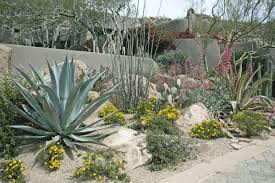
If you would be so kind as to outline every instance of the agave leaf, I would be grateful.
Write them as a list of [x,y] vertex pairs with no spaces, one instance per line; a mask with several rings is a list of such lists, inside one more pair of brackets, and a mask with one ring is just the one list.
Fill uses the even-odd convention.
[[38,103],[36,99],[27,89],[17,82],[18,81],[13,80],[13,81],[15,84],[18,90],[23,96],[26,100],[33,108],[36,111],[41,115],[43,114],[43,111]]
[[49,100],[53,105],[56,111],[60,112],[61,110],[61,106],[58,98],[56,94],[53,90],[53,89],[45,85],[39,85],[40,88],[44,89],[47,95]]
[[103,72],[99,74],[94,78],[90,80],[85,81],[81,87],[80,92],[78,94],[77,98],[78,98],[77,102],[78,102],[76,106],[76,111],[80,111],[82,109],[81,107],[86,103],[86,99],[89,92],[94,85],[100,78],[104,73],[105,72]]
[[40,82],[40,84],[45,84],[45,80],[43,78],[40,74],[40,73],[37,72],[35,68],[31,65],[29,65],[34,74],[34,75],[36,79],[36,80]]
[[81,129],[83,130],[78,129],[73,131],[73,134],[79,135],[80,134],[84,134],[91,133],[96,131],[100,131],[101,130],[110,128],[116,126],[114,125],[103,125],[105,126],[100,126],[87,128]]
[[71,134],[70,136],[69,134],[69,137],[77,141],[82,142],[94,143],[95,144],[106,146],[106,145],[101,142],[94,137],[92,136],[79,136]]
[[248,72],[246,73],[242,76],[241,77],[237,86],[237,91],[236,89],[237,94],[236,92],[237,96],[236,96],[237,98],[236,99],[237,103],[239,103],[243,94],[244,89],[245,90],[244,86],[245,87],[247,80],[249,76],[249,73]]
[[78,116],[70,125],[65,131],[65,133],[69,133],[67,132],[71,131],[79,125],[87,118],[89,117],[92,112],[93,112],[100,106],[105,102],[106,102],[111,95],[117,91],[115,90],[113,90],[119,86],[117,85],[116,85],[109,91],[105,93],[101,96],[97,98],[91,103],[86,106],[81,112]]
[[89,128],[93,126],[101,121],[102,121],[110,117],[116,113],[118,112],[113,112],[115,113],[112,113],[104,117],[99,119],[88,125],[84,127],[78,128],[78,129],[73,132],[75,132],[83,130],[87,128]]
[[246,84],[245,89],[249,87],[249,85],[252,81],[256,73],[260,71],[262,67],[261,65],[259,68],[255,70],[249,78]]
[[55,132],[51,132],[43,130],[39,130],[31,127],[30,126],[20,125],[11,125],[13,126],[9,126],[12,128],[24,130],[24,131],[29,132],[35,134],[46,136],[55,135]]
[[48,137],[47,135],[43,135],[37,136],[39,135],[36,136],[32,135],[34,136],[30,135],[23,135],[21,136],[15,136],[16,139],[43,139]]
[[76,147],[74,143],[72,141],[65,137],[65,138],[62,139],[65,144],[69,147],[76,149]]
[[103,134],[97,137],[94,137],[98,140],[101,140],[113,134],[118,133],[116,132],[110,132],[112,133],[104,134]]
[[240,102],[240,105],[243,106],[256,92],[258,88],[258,86],[265,82],[272,81],[272,79],[268,78],[263,78],[259,79],[253,83],[251,87],[244,91],[243,96]]
[[54,72],[52,67],[50,65],[48,61],[47,62],[48,68],[51,80],[51,86],[54,91],[55,92],[57,96],[59,96],[58,93],[59,93],[58,89],[58,85],[57,83],[59,82],[59,78],[56,76],[56,72]]
[[43,124],[31,117],[16,106],[11,103],[13,102],[11,102],[5,98],[4,99],[16,112],[24,117],[30,121],[46,130],[50,130],[52,129],[47,126],[48,125]]
[[23,76],[30,85],[34,91],[35,91],[37,95],[41,97],[39,92],[38,89],[37,85],[35,85],[35,84],[25,72],[15,65],[14,64],[15,69]]
[[53,129],[60,134],[62,133],[62,129],[60,125],[61,123],[59,117],[59,113],[54,109],[53,105],[46,100],[45,99],[42,103],[44,111],[45,115],[46,114],[48,121],[49,126]]
[[65,109],[66,102],[68,97],[71,90],[71,81],[69,67],[69,63],[67,57],[66,58],[66,59],[61,70],[61,73],[59,81],[59,92],[60,96],[61,110],[64,111]]
[[62,112],[61,120],[61,124],[62,128],[65,128],[69,123],[70,122],[75,119],[78,114],[74,111],[75,107],[77,98],[77,93],[78,93],[81,86],[81,84],[80,84],[75,87],[74,88],[70,94],[66,103],[65,109],[63,113]]

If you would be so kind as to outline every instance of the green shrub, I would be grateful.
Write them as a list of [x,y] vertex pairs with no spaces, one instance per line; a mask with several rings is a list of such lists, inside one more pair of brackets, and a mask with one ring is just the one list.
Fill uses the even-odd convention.
[[160,116],[156,116],[152,118],[152,122],[151,123],[149,127],[148,125],[148,130],[153,131],[160,131],[168,135],[177,135],[179,134],[179,130],[174,123],[170,123],[172,122],[168,120],[164,117]]
[[193,104],[196,103],[203,103],[210,113],[218,117],[223,113],[228,113],[228,108],[230,108],[229,98],[227,94],[226,93],[227,89],[225,83],[224,84],[222,80],[220,81],[215,83],[216,86],[214,90],[213,91],[209,91],[204,89],[195,89],[191,91],[187,91],[186,94],[189,99],[189,103]]
[[81,178],[85,180],[87,180],[91,179],[96,180],[100,182],[105,182],[105,180],[117,181],[130,182],[130,177],[125,173],[124,166],[124,161],[119,159],[116,159],[113,152],[109,150],[107,151],[100,151],[89,153],[84,157],[83,161],[83,165],[77,168],[75,172],[75,177]]
[[179,52],[170,52],[160,55],[156,58],[156,62],[160,64],[167,70],[169,69],[172,63],[177,63],[183,65],[185,63],[186,57],[183,53]]
[[157,116],[152,118],[152,123],[148,128],[146,137],[147,147],[148,151],[152,154],[152,163],[150,167],[151,170],[161,170],[161,169],[174,166],[181,162],[186,160],[189,157],[191,149],[188,145],[187,141],[182,138],[180,131],[175,125],[175,124],[163,117]]
[[268,129],[265,127],[269,126],[269,122],[267,118],[262,114],[258,112],[248,111],[241,111],[234,115],[233,116],[232,120],[236,123],[238,128],[244,132],[245,132],[247,137],[256,136],[258,135],[266,129]]
[[15,85],[13,84],[11,79],[11,75],[6,71],[1,70],[2,74],[0,74],[0,157],[2,157],[9,158],[14,156],[16,152],[16,143],[17,143],[14,137],[14,132],[9,126],[14,124],[16,122],[21,122],[23,121],[21,117],[12,109],[4,99],[5,98],[12,102],[14,105],[18,106],[22,104],[24,100],[16,89]]
[[6,161],[1,163],[0,171],[1,175],[1,177],[5,182],[18,183],[25,183],[25,168],[24,163],[20,160],[12,159],[10,159]]
[[208,119],[210,120],[206,120],[201,123],[196,124],[191,130],[191,137],[195,138],[206,139],[211,139],[218,138],[226,136],[225,135],[222,130],[222,126],[220,122],[218,120],[214,119]]
[[171,135],[165,134],[162,130],[158,129],[153,129],[155,130],[149,130],[146,137],[147,147],[148,151],[152,154],[152,163],[150,167],[151,170],[160,170],[164,168],[169,168],[174,166],[181,162],[185,161],[190,155],[190,148],[187,143],[179,134],[175,135]]

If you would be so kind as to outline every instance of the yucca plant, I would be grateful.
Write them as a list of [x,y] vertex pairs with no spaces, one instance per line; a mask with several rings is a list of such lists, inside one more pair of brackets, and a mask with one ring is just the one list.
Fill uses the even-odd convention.
[[101,126],[97,124],[103,119],[94,122],[86,126],[82,124],[89,116],[115,92],[118,85],[114,86],[108,91],[88,104],[87,105],[86,100],[88,93],[93,87],[96,81],[101,77],[103,73],[98,74],[92,78],[85,77],[77,84],[74,83],[74,78],[75,66],[73,60],[69,62],[67,57],[61,70],[56,63],[52,66],[48,63],[50,81],[45,81],[43,77],[31,66],[30,66],[33,73],[33,80],[21,69],[15,66],[17,70],[26,80],[34,92],[28,90],[15,80],[13,80],[18,90],[30,105],[22,105],[22,110],[9,102],[16,111],[31,122],[31,126],[23,125],[13,125],[12,128],[20,129],[26,132],[28,134],[17,137],[21,139],[31,139],[44,141],[48,142],[45,144],[53,143],[53,141],[63,141],[66,146],[75,148],[77,143],[91,143],[104,145],[99,141],[110,134],[101,134],[97,131],[111,127],[111,125]]
[[[232,101],[236,101],[236,105],[234,107],[233,105],[234,112],[235,112],[253,107],[253,104],[255,104],[255,102],[259,102],[262,100],[256,100],[261,98],[265,98],[264,96],[256,95],[259,86],[265,82],[269,82],[273,80],[269,77],[257,78],[255,81],[254,76],[260,71],[262,67],[258,67],[255,71],[253,71],[252,64],[252,57],[254,53],[255,52],[246,52],[239,60],[235,61],[234,62],[234,66],[239,70],[235,69],[235,73],[232,68],[229,74],[228,73],[227,82],[227,86],[229,94],[229,96]],[[251,61],[247,65],[246,71],[243,71],[243,62],[246,60]]]

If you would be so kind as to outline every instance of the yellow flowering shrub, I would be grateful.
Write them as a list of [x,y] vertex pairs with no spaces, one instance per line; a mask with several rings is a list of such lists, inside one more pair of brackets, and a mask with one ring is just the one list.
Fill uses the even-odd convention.
[[64,158],[64,149],[60,142],[58,142],[55,144],[48,148],[44,155],[44,164],[50,171],[54,171],[58,170],[61,166],[61,162]]
[[110,114],[116,112],[116,113],[109,117],[104,120],[105,122],[105,124],[115,124],[126,125],[127,121],[126,123],[125,114],[122,112],[118,112],[118,110],[113,104],[110,104],[106,105],[100,112],[99,110],[98,117],[104,118],[102,117],[105,117]]
[[151,98],[147,100],[145,100],[139,101],[139,102],[136,109],[136,113],[138,118],[141,116],[145,116],[146,115],[151,114],[157,111],[157,99],[155,98]]
[[83,165],[77,168],[74,174],[75,176],[76,177],[84,179],[91,179],[96,180],[100,182],[104,182],[105,180],[116,181],[130,182],[130,177],[125,173],[124,162],[123,160],[117,159],[114,157],[114,153],[111,151],[99,151],[95,152],[89,153],[83,158]]
[[225,135],[222,130],[222,125],[218,120],[214,119],[208,119],[210,120],[206,120],[201,123],[196,124],[191,130],[191,137],[195,138],[206,139],[211,139],[218,138],[226,136]]
[[24,183],[25,181],[25,167],[22,161],[20,160],[12,159],[2,163],[1,166],[1,171],[2,177],[5,182],[18,183]]
[[181,113],[181,111],[172,105],[166,105],[164,108],[159,111],[157,115],[159,116],[163,116],[164,117],[168,120],[170,121],[174,121],[178,119]]

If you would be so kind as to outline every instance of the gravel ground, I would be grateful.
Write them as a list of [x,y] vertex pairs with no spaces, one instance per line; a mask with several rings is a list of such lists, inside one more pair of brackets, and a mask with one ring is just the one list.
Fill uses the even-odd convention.
[[161,180],[171,176],[175,175],[192,167],[202,162],[210,161],[211,160],[215,158],[223,155],[229,152],[233,151],[233,149],[230,145],[230,143],[229,139],[221,138],[223,139],[219,139],[207,141],[203,141],[199,142],[201,143],[197,151],[197,156],[195,159],[184,162],[173,169],[166,169],[159,171],[152,172],[146,167],[140,167],[128,173],[132,177],[133,183],[157,183]]
[[[192,167],[201,162],[208,161],[219,156],[221,156],[233,150],[230,144],[228,139],[217,139],[215,140],[205,141],[201,141],[199,147],[197,151],[197,158],[183,163],[174,169],[167,169],[160,171],[150,172],[147,167],[140,167],[128,172],[132,179],[133,183],[156,183],[165,178],[176,174]],[[24,162],[27,168],[26,170],[27,176],[27,182],[30,183],[76,183],[80,181],[72,178],[73,173],[76,167],[81,165],[82,161],[82,158],[74,155],[74,160],[71,159],[66,155],[62,165],[58,171],[52,172],[47,171],[44,167],[39,164],[33,166],[34,160],[34,156],[33,152],[25,152],[17,157]],[[94,181],[89,181],[91,183]]]

